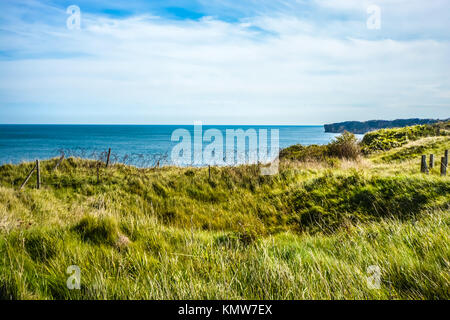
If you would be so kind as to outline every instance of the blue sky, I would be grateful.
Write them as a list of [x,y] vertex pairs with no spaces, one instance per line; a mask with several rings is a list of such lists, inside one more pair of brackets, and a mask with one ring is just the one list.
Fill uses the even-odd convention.
[[[339,121],[420,117],[431,118],[450,118],[450,58],[450,3],[446,0],[296,0],[276,1],[259,0],[143,1],[79,1],[1,0],[0,5],[0,123],[87,123],[142,124],[190,124],[196,120],[209,124],[319,124]],[[77,5],[81,11],[80,30],[68,30],[66,7]],[[381,29],[367,28],[368,9],[373,4],[381,9]]]

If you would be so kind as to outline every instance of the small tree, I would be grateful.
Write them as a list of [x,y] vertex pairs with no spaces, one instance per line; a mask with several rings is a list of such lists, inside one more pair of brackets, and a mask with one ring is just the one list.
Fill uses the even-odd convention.
[[349,159],[354,159],[358,158],[361,154],[361,150],[357,139],[354,134],[347,131],[345,131],[328,145],[328,155],[334,157]]

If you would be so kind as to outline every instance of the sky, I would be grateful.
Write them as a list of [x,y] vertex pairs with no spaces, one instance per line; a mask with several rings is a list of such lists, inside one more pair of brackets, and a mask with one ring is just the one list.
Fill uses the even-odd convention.
[[[244,124],[303,125],[355,120],[410,118],[450,118],[450,1],[446,0],[222,0],[123,0],[113,1],[73,0],[67,1],[45,0],[0,0],[0,123],[91,124],[192,124],[195,120],[208,124]],[[73,4],[80,9],[79,29],[71,13],[66,10]],[[67,25],[68,19],[76,24]]]

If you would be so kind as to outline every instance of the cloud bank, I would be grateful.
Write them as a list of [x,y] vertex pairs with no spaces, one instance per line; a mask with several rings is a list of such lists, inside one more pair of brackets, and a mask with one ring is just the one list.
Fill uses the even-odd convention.
[[[190,124],[196,119],[208,124],[318,124],[337,121],[421,117],[445,118],[450,116],[450,81],[448,75],[450,60],[449,20],[445,15],[450,6],[446,1],[406,1],[400,0],[374,1],[381,9],[381,30],[369,30],[366,26],[368,1],[345,0],[317,1],[241,1],[237,5],[225,1],[171,2],[148,8],[138,1],[128,5],[118,2],[108,12],[108,3],[97,3],[96,8],[83,3],[78,4],[81,10],[81,30],[69,30],[66,26],[66,3],[5,1],[0,6],[0,123],[124,123],[147,124]],[[173,10],[175,4],[184,5],[184,10]]]

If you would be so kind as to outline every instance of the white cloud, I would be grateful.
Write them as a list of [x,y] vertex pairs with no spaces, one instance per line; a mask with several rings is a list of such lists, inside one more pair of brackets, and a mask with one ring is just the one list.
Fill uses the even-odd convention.
[[[328,25],[321,31],[314,21],[278,14],[244,19],[238,23],[229,23],[206,17],[198,21],[171,21],[152,16],[142,16],[125,19],[111,19],[83,13],[82,30],[74,31],[47,25],[25,22],[19,26],[20,33],[2,35],[2,50],[15,50],[22,58],[0,60],[0,115],[18,123],[25,111],[35,122],[49,114],[58,122],[173,123],[190,123],[194,120],[202,120],[207,123],[284,123],[306,124],[354,119],[389,118],[417,116],[430,117],[448,117],[448,95],[450,84],[448,77],[450,46],[448,41],[420,39],[413,40],[365,39],[327,33]],[[334,5],[337,10],[348,4],[341,1]]]

